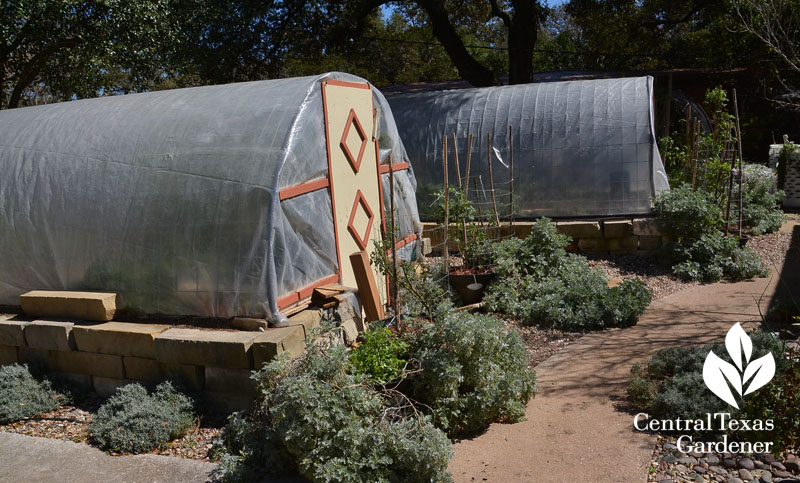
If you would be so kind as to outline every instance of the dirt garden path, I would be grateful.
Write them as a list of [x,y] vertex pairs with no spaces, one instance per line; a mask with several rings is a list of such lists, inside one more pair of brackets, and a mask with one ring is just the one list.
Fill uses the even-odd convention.
[[773,277],[736,283],[719,283],[691,288],[655,301],[647,310],[635,327],[586,335],[536,367],[540,391],[527,407],[527,421],[516,424],[495,424],[485,433],[474,438],[458,442],[454,447],[455,457],[449,468],[456,482],[486,481],[496,482],[646,482],[647,468],[656,440],[656,436],[633,431],[633,415],[638,411],[628,406],[626,393],[632,363],[645,361],[657,350],[671,346],[710,342],[723,339],[730,326],[736,322],[755,324],[760,320],[757,300],[765,293],[760,306],[766,311],[779,280],[773,267]]

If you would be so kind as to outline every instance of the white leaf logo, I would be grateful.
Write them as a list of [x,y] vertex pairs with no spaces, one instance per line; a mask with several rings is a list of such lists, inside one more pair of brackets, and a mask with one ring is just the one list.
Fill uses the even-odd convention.
[[[738,410],[739,406],[735,395],[731,388],[741,397],[757,390],[769,382],[775,374],[775,362],[771,353],[751,362],[752,350],[752,341],[738,322],[728,332],[725,339],[725,346],[735,366],[723,360],[712,351],[710,351],[705,361],[703,371],[703,378],[705,383],[712,392],[722,400]],[[743,387],[750,380],[749,386],[743,391]]]

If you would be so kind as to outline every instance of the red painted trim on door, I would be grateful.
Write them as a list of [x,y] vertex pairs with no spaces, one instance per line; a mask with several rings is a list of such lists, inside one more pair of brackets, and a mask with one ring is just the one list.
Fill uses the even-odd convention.
[[[400,163],[394,163],[392,166],[393,171],[397,172],[398,171],[408,169],[410,166],[408,162],[402,162]],[[390,170],[389,165],[380,165],[380,174],[388,174]]]
[[363,89],[370,89],[369,83],[365,83],[353,82],[337,80],[328,80],[324,82],[331,85],[346,87],[358,88]]
[[277,304],[279,309],[281,310],[302,300],[309,298],[313,292],[313,290],[321,286],[336,283],[339,279],[339,275],[334,274],[309,285],[278,299]]
[[279,197],[281,201],[305,194],[325,188],[329,187],[329,182],[328,178],[324,178],[318,180],[307,182],[280,190]]

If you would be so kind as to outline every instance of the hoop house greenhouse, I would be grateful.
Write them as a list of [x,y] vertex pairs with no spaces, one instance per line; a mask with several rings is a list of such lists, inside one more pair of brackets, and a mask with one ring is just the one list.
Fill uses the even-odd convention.
[[[448,136],[450,164],[454,160],[453,132],[463,177],[470,133],[474,136],[471,152],[470,175],[472,179],[470,198],[479,202],[487,200],[490,189],[488,175],[489,133],[491,138],[494,189],[501,214],[509,214],[510,203],[504,201],[512,189],[511,165],[514,169],[513,197],[514,215],[524,217],[568,217],[649,214],[654,193],[670,188],[655,141],[653,115],[653,77],[628,78],[541,83],[473,89],[394,94],[387,96],[419,182],[420,210],[429,211],[431,194],[443,186],[443,136]],[[449,166],[450,186],[455,186],[456,170]]]
[[347,256],[362,249],[371,252],[387,218],[389,162],[393,159],[398,243],[409,254],[421,229],[414,196],[416,183],[385,98],[361,78],[332,72],[321,76],[202,87],[77,101],[0,112],[0,254],[0,303],[15,303],[19,295],[31,289],[93,289],[119,292],[122,306],[146,312],[215,316],[256,315],[280,320],[282,310],[310,296],[314,287],[333,282],[355,287],[356,282]]

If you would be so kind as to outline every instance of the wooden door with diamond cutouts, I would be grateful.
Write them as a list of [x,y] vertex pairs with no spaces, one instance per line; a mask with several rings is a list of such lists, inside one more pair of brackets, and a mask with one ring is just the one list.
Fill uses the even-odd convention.
[[[375,112],[370,84],[329,80],[322,84],[328,154],[330,183],[341,282],[343,286],[356,287],[356,279],[348,256],[365,249],[370,255],[374,249],[373,240],[380,240],[384,217],[379,169],[378,142],[375,131]],[[386,298],[385,283],[379,273],[375,272],[375,278],[379,285],[384,303]]]

